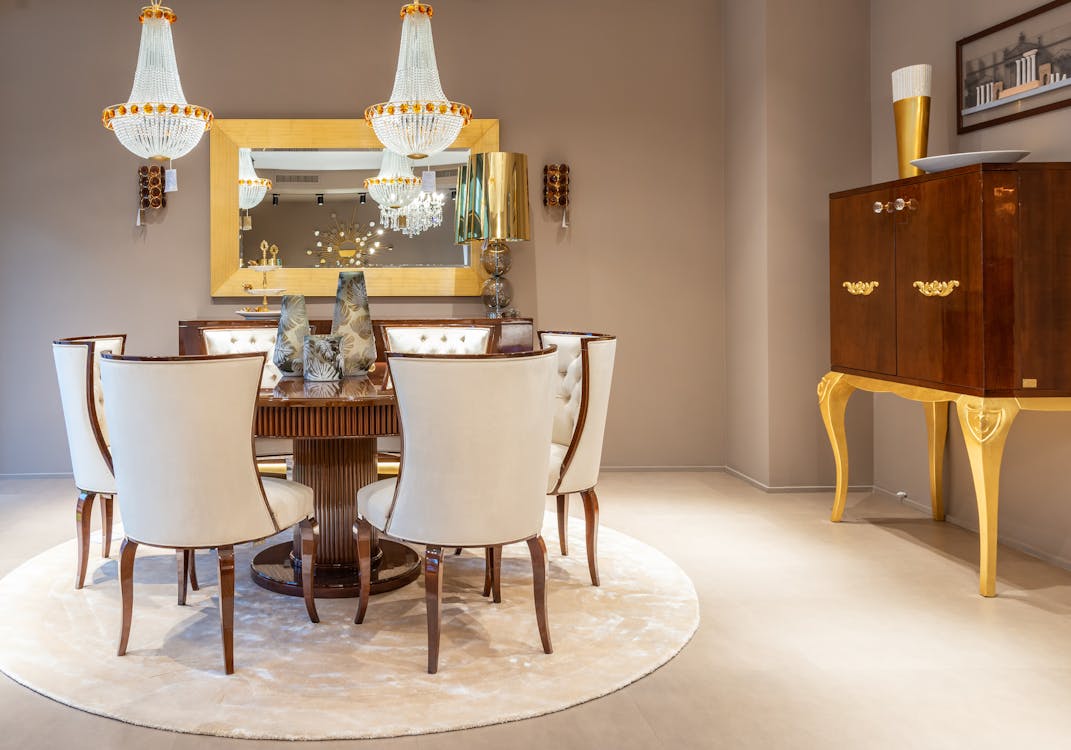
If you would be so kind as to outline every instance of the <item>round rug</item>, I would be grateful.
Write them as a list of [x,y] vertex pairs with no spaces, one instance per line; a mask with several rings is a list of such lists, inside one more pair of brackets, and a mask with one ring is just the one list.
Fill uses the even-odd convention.
[[100,560],[98,544],[91,547],[91,573],[83,590],[72,589],[76,550],[73,539],[34,557],[0,580],[0,671],[35,691],[67,705],[133,724],[182,732],[235,737],[298,740],[384,737],[445,731],[516,720],[556,711],[615,691],[653,671],[680,651],[699,625],[698,602],[692,582],[679,567],[659,551],[615,530],[600,527],[599,552],[602,587],[589,585],[582,520],[572,519],[569,558],[558,554],[556,519],[548,512],[544,532],[549,551],[548,610],[554,654],[542,653],[534,611],[530,560],[526,544],[507,546],[502,564],[502,603],[495,605],[482,596],[484,557],[473,550],[445,558],[439,673],[426,674],[427,638],[423,580],[371,599],[364,624],[352,624],[356,600],[317,599],[320,624],[309,623],[301,598],[276,595],[254,585],[247,571],[253,553],[285,536],[237,549],[234,643],[236,674],[223,674],[214,552],[197,555],[201,591],[189,593],[187,606],[177,606],[175,553],[140,547],[135,568],[133,622],[127,656],[115,656],[121,618],[116,559]]

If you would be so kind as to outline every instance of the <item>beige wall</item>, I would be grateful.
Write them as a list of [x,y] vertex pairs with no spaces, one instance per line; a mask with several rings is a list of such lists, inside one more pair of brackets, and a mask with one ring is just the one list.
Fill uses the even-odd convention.
[[[890,71],[902,66],[926,62],[933,66],[930,154],[1020,147],[1032,151],[1028,159],[1038,161],[1071,161],[1071,110],[1062,110],[956,137],[955,130],[954,94],[955,90],[954,41],[1037,6],[1036,0],[903,0],[897,3],[871,2],[872,181],[896,179],[895,145],[891,109]],[[1000,539],[1067,565],[1071,565],[1071,505],[1068,501],[1066,468],[1071,415],[1023,413],[1017,420],[1007,442],[1001,480]],[[911,501],[928,505],[928,480],[926,467],[925,426],[920,409],[891,396],[875,397],[874,484],[891,492],[906,491]],[[949,520],[969,528],[978,528],[969,466],[958,425],[953,417],[949,440]]]
[[[434,23],[439,64],[447,94],[474,107],[476,116],[501,118],[502,148],[529,153],[535,239],[515,252],[516,305],[545,327],[605,330],[621,336],[605,454],[606,465],[719,465],[724,463],[723,150],[719,3],[689,0],[674,4],[450,0],[438,7]],[[7,361],[0,371],[0,474],[64,472],[70,470],[48,344],[52,337],[126,330],[132,352],[175,353],[177,319],[228,316],[243,300],[214,302],[208,294],[208,142],[178,162],[180,188],[164,215],[149,227],[133,228],[135,159],[97,122],[102,107],[127,97],[136,58],[139,2],[18,1],[0,3],[0,62],[5,116],[0,119],[0,207],[0,317],[5,325]],[[364,106],[389,95],[400,31],[396,5],[325,0],[181,0],[175,29],[178,60],[187,96],[223,117],[358,117]],[[564,232],[539,200],[540,164],[564,160],[572,165],[572,227]],[[483,311],[475,299],[372,300],[373,315],[472,315]],[[647,209],[653,194],[663,207],[653,222]],[[313,307],[314,315],[331,309],[326,301]]]
[[[770,487],[811,487],[832,484],[833,464],[816,405],[816,383],[829,367],[828,270],[828,193],[847,184],[865,183],[869,175],[867,5],[859,0],[824,0],[802,3],[791,0],[727,0],[725,29],[727,128],[726,259],[728,327],[727,461],[730,467]],[[850,409],[850,439],[859,449],[853,457],[853,484],[870,484],[870,401],[863,397]]]

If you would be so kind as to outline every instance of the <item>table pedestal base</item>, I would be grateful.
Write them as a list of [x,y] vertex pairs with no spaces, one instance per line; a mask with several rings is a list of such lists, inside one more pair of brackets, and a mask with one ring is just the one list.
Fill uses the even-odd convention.
[[[275,592],[298,597],[302,596],[300,560],[295,560],[292,554],[293,544],[285,542],[264,549],[254,557],[251,568],[252,581],[262,587]],[[406,545],[380,538],[377,546],[382,553],[378,561],[372,568],[371,593],[378,594],[402,587],[420,577],[420,555]],[[358,596],[359,575],[356,565],[338,564],[317,564],[314,578],[314,593],[317,598],[349,598]]]

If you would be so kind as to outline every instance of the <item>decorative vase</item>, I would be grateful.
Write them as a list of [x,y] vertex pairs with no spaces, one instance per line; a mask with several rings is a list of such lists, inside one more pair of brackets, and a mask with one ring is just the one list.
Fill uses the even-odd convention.
[[304,295],[284,295],[281,299],[280,317],[273,357],[273,362],[280,371],[283,377],[300,377],[303,373],[303,349],[305,337],[310,333]]
[[368,304],[365,280],[362,270],[356,272],[340,272],[333,318],[332,332],[342,338],[343,372],[345,376],[365,375],[374,365],[376,358],[376,350]]
[[306,381],[322,382],[337,381],[343,377],[343,360],[341,348],[342,338],[337,335],[317,335],[309,334],[304,337],[303,346],[303,359],[304,377]]

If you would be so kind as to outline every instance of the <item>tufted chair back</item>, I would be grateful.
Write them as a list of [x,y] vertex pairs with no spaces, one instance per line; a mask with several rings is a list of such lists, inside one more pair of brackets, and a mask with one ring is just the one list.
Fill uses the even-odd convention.
[[494,326],[408,325],[396,325],[384,324],[383,329],[384,341],[387,351],[403,353],[436,354],[485,354],[491,351]]
[[543,331],[539,334],[542,347],[557,346],[557,380],[553,438],[555,444],[567,446],[557,486],[548,488],[548,492],[559,494],[577,492],[593,487],[598,479],[616,348],[616,337],[603,334]]
[[526,539],[541,532],[546,490],[546,463],[550,445],[555,352],[551,349],[517,354],[461,355],[448,356],[392,354],[387,355],[394,378],[404,446],[400,473],[385,532],[416,543],[447,546],[485,546]]
[[267,352],[267,360],[263,371],[260,387],[264,389],[273,389],[283,375],[273,362],[274,351],[278,327],[217,327],[201,329],[205,353],[209,355],[240,354],[258,352]]
[[128,538],[150,545],[181,548],[206,548],[263,538],[278,531],[253,459],[252,428],[265,354],[164,358],[104,356],[100,365],[107,415],[112,431],[112,451],[122,518]]
[[75,482],[80,490],[105,494],[115,493],[115,482],[112,472],[108,428],[105,415],[102,389],[100,383],[100,355],[106,352],[122,354],[125,344],[125,334],[60,339],[53,342],[53,352]]

